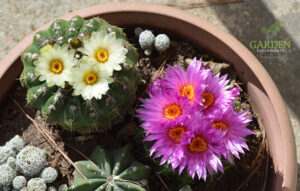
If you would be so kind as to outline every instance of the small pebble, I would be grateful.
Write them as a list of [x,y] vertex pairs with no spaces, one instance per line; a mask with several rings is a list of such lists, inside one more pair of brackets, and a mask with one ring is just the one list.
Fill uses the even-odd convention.
[[138,36],[143,32],[143,29],[140,27],[136,27],[134,31],[135,35]]
[[146,56],[150,56],[152,52],[152,50],[150,49],[148,49],[144,51],[144,53]]

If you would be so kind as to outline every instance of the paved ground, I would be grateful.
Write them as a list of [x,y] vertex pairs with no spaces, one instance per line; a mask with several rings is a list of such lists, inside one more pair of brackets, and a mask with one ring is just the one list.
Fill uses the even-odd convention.
[[[250,42],[254,40],[279,40],[290,41],[290,48],[285,49],[285,52],[277,53],[260,53],[255,50],[251,49],[270,74],[276,83],[287,104],[295,134],[296,142],[298,149],[298,168],[300,164],[300,125],[299,121],[300,117],[300,92],[298,88],[300,88],[300,50],[300,24],[299,20],[300,16],[300,0],[244,0],[244,3],[239,3],[223,5],[216,5],[207,7],[186,9],[185,10],[206,19],[232,34],[250,49]],[[74,10],[101,3],[108,3],[112,1],[100,0],[54,0],[50,1],[36,0],[0,0],[1,4],[0,9],[0,42],[0,60],[6,55],[8,51],[27,35],[35,29],[40,27],[51,20]],[[147,2],[163,2],[156,0],[140,0]],[[170,2],[175,3],[179,0],[164,0],[164,2]],[[300,179],[298,175],[298,190],[300,190]],[[193,3],[193,0],[188,1]]]

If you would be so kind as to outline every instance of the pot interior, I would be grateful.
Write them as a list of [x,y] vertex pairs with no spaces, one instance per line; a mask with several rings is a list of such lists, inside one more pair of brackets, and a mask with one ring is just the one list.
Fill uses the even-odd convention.
[[[101,17],[108,21],[111,24],[121,27],[131,27],[140,26],[154,28],[185,40],[192,42],[201,48],[212,54],[216,58],[225,62],[233,64],[234,68],[238,75],[247,86],[247,90],[254,109],[256,109],[260,116],[260,121],[266,131],[268,142],[268,146],[275,167],[274,186],[274,190],[282,190],[284,186],[284,182],[286,178],[286,166],[282,165],[287,162],[285,158],[288,154],[282,143],[277,140],[283,137],[276,112],[270,99],[266,93],[263,85],[257,77],[257,75],[261,75],[260,71],[254,71],[249,68],[250,63],[240,56],[240,52],[233,50],[233,48],[224,42],[222,37],[227,38],[227,34],[215,36],[204,27],[200,28],[196,25],[181,19],[176,18],[169,15],[164,15],[156,13],[137,11],[124,11],[112,12],[114,11],[101,14]],[[10,66],[4,75],[0,79],[1,88],[0,93],[0,99],[3,98],[16,83],[19,76],[22,70],[22,63],[20,59],[20,55],[18,55],[18,59]],[[99,16],[96,14],[84,13],[90,17]],[[64,19],[68,19],[75,14],[71,15],[67,15]],[[291,190],[288,186],[284,189]],[[245,48],[240,51],[248,51]],[[293,185],[290,181],[287,185]],[[1,99],[3,104],[5,99]],[[26,46],[30,45],[30,41]]]

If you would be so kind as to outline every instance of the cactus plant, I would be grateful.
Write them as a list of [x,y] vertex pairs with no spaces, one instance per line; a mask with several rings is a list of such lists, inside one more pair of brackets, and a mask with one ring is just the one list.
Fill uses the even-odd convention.
[[10,141],[6,142],[5,146],[8,148],[9,148],[17,152],[18,152],[24,147],[25,143],[23,139],[18,135],[15,135]]
[[[78,16],[74,16],[70,21],[61,20],[57,20],[52,24],[48,30],[42,31],[35,34],[32,45],[24,51],[21,58],[24,65],[24,69],[20,78],[21,84],[28,89],[27,96],[27,102],[32,106],[40,110],[43,117],[48,123],[58,123],[68,130],[81,132],[104,131],[112,126],[112,122],[122,118],[135,99],[135,92],[140,79],[139,73],[136,64],[138,60],[138,55],[136,50],[128,41],[125,34],[122,29],[109,24],[105,21],[99,18],[93,18],[86,20]],[[107,76],[106,80],[109,87],[107,91],[100,88],[96,88],[88,92],[102,91],[100,96],[87,96],[79,95],[81,89],[75,91],[74,80],[77,76],[71,70],[83,59],[91,65],[96,63],[100,68],[105,68]],[[105,47],[95,47],[100,45],[95,42],[101,38],[105,40],[109,38],[113,39],[119,46],[111,49],[116,49],[119,47],[119,52],[123,57],[109,52]],[[98,77],[94,73],[85,76],[86,85],[89,89]],[[50,67],[39,67],[41,63],[45,64],[47,60]],[[103,62],[109,62],[111,67],[104,66]],[[91,53],[91,48],[97,49],[97,53]],[[51,74],[41,70],[50,70]],[[83,88],[79,84],[77,87]],[[106,43],[110,44],[111,40]]]
[[0,165],[6,163],[6,161],[7,161],[9,157],[14,157],[16,156],[16,152],[8,147],[4,146],[0,146]]
[[68,190],[68,186],[65,184],[63,184],[58,187],[58,191],[67,191]]
[[47,191],[57,191],[57,189],[53,186],[49,186],[51,187],[48,187]]
[[11,190],[11,186],[4,186],[2,187],[3,191],[10,191]]
[[21,189],[27,185],[27,181],[25,177],[23,176],[19,176],[15,177],[12,183],[14,189],[20,190]]
[[12,168],[15,169],[16,167],[16,159],[12,157],[9,157],[7,160],[6,164]]
[[46,191],[47,187],[46,183],[44,182],[46,181],[40,178],[33,178],[29,180],[27,184],[27,190],[30,191]]
[[168,36],[165,34],[160,34],[155,37],[154,45],[155,49],[159,52],[162,52],[168,49],[170,44],[170,40]]
[[45,166],[47,162],[47,159],[46,152],[36,147],[31,146],[27,146],[21,150],[20,153],[18,153],[16,160],[16,166],[19,171],[24,175],[31,177],[38,174]]
[[69,191],[103,190],[116,191],[122,190],[127,191],[146,191],[145,187],[147,184],[147,180],[150,171],[149,167],[135,161],[130,151],[128,146],[123,148],[111,151],[110,152],[106,151],[99,146],[97,146],[90,158],[94,163],[94,164],[88,161],[80,161],[75,163],[81,171],[87,178],[89,180],[84,180],[82,176],[75,170],[75,180],[73,184],[69,189]]
[[139,34],[139,43],[142,49],[146,51],[143,52],[148,56],[151,55],[153,46],[154,45],[155,37],[153,33],[151,33],[153,32],[149,30],[145,30]]
[[58,175],[58,174],[57,170],[51,167],[46,167],[48,168],[43,169],[41,173],[40,178],[44,179],[46,183],[51,183],[55,181]]
[[16,176],[16,170],[15,170],[6,164],[4,164],[0,166],[0,185],[7,186],[11,185],[11,184],[13,180]]

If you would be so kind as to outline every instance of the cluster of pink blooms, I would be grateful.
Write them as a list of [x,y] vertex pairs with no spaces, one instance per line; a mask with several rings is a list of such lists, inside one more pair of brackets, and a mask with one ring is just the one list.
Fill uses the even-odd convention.
[[194,59],[189,65],[186,71],[181,67],[177,66],[169,66],[165,73],[163,78],[156,79],[149,87],[149,99],[142,99],[142,106],[137,112],[137,116],[143,121],[142,126],[146,134],[145,141],[154,141],[154,144],[150,150],[150,154],[156,158],[161,157],[161,164],[167,163],[171,165],[174,171],[178,166],[179,174],[186,168],[190,176],[193,177],[197,174],[199,179],[206,179],[208,173],[212,174],[219,171],[223,172],[223,168],[221,158],[223,157],[232,163],[232,155],[239,158],[239,153],[244,153],[244,149],[248,149],[245,138],[244,137],[254,133],[246,127],[251,120],[251,116],[246,114],[250,111],[236,113],[233,108],[233,102],[240,93],[240,89],[236,87],[232,88],[228,83],[227,76],[213,75],[211,69],[204,67],[201,62]]

